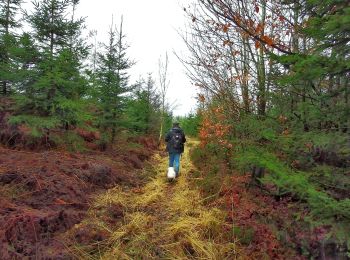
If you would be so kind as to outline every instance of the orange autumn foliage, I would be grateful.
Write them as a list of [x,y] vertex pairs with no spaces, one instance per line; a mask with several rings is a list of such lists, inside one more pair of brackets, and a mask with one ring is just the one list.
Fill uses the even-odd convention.
[[273,39],[268,36],[264,35],[263,37],[262,35],[262,40],[267,44],[270,46],[272,46],[274,43]]
[[258,24],[255,30],[256,32],[256,34],[261,34],[259,33],[263,32],[264,28],[264,25],[261,23],[258,23]]
[[222,28],[223,32],[227,33],[229,29],[230,26],[229,22],[228,24],[224,24]]
[[203,118],[201,127],[199,132],[199,136],[201,143],[202,148],[209,143],[213,143],[220,144],[221,147],[230,149],[233,146],[228,141],[229,134],[232,127],[227,123],[227,118],[224,112],[224,108],[220,107],[221,106],[217,106],[208,109],[202,113]]

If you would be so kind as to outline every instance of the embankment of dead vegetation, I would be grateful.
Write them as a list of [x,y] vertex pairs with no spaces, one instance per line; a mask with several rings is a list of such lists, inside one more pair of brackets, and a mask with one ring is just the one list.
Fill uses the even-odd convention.
[[71,259],[72,257],[66,249],[70,246],[63,238],[63,234],[84,218],[89,207],[92,196],[106,189],[113,187],[117,184],[130,187],[137,187],[142,184],[144,177],[138,169],[143,168],[146,162],[152,155],[156,148],[156,142],[150,138],[133,138],[117,144],[118,149],[105,152],[92,151],[84,153],[72,153],[49,150],[38,152],[10,149],[0,146],[0,259]]

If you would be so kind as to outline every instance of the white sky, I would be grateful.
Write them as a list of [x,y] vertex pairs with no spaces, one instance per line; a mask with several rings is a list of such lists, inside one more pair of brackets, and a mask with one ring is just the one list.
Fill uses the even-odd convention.
[[130,47],[128,50],[128,56],[137,62],[129,71],[131,78],[131,83],[135,82],[141,76],[146,77],[148,72],[152,72],[158,86],[158,60],[160,56],[165,57],[165,53],[168,52],[169,58],[169,67],[168,69],[170,84],[167,97],[169,104],[176,101],[177,107],[174,111],[174,115],[184,115],[190,112],[195,107],[196,103],[195,98],[196,92],[195,88],[186,77],[184,68],[173,53],[173,51],[180,54],[186,53],[186,48],[178,34],[177,31],[184,27],[185,21],[185,14],[182,7],[188,5],[191,0],[85,0],[81,0],[77,13],[80,16],[86,17],[87,30],[98,30],[98,41],[105,41],[113,15],[115,24],[119,24],[121,15],[123,15],[123,29],[126,35],[126,40]]

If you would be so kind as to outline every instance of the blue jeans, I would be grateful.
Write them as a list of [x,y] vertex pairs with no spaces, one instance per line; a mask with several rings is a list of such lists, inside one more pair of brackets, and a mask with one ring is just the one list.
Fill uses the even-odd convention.
[[179,153],[169,153],[169,167],[174,167],[176,173],[178,174],[179,172],[180,164],[180,160],[181,154]]

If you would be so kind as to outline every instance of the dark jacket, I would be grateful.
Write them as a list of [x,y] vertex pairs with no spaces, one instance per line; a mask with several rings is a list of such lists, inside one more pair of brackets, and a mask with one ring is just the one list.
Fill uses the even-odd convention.
[[[167,142],[167,145],[166,150],[170,153],[183,153],[184,151],[184,143],[186,142],[186,138],[184,133],[182,129],[178,127],[174,127],[169,131],[165,137],[165,142]],[[176,149],[176,148],[172,146],[170,141],[174,133],[181,133],[182,137],[182,144],[180,148]]]

